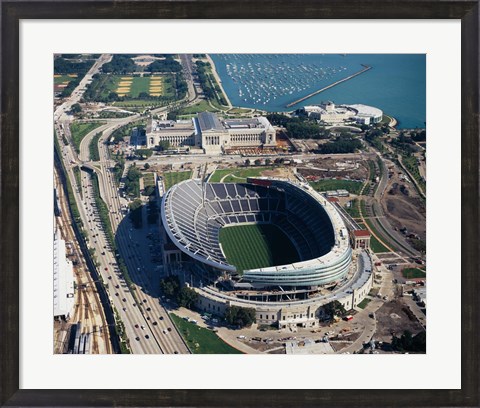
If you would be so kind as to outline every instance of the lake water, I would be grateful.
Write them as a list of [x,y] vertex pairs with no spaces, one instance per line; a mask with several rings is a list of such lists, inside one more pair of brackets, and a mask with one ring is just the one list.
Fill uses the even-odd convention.
[[[422,54],[244,54],[211,54],[225,90],[232,104],[236,106],[261,109],[272,112],[291,111],[306,105],[317,104],[323,101],[330,100],[337,104],[354,104],[359,103],[377,107],[398,120],[400,128],[425,127],[426,117],[426,56]],[[359,71],[363,69],[363,65],[371,66],[371,69],[349,80],[339,84],[298,104],[288,108],[287,104]]]

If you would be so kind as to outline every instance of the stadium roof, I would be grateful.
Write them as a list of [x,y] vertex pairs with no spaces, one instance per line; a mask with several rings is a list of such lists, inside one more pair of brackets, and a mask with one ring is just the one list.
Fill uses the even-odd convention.
[[[289,233],[293,237],[302,260],[291,264],[274,266],[243,271],[243,277],[260,285],[281,284],[286,286],[322,284],[341,278],[346,272],[351,261],[351,250],[348,240],[339,231],[345,227],[340,216],[329,202],[307,185],[300,185],[284,180],[270,179],[272,185],[268,187],[249,183],[203,183],[199,180],[190,179],[175,185],[163,196],[161,211],[162,222],[169,237],[178,248],[194,259],[212,267],[236,273],[236,267],[228,263],[218,240],[219,229],[230,224],[250,222],[271,222],[271,217],[276,219]],[[289,200],[285,199],[284,194],[289,194]]]

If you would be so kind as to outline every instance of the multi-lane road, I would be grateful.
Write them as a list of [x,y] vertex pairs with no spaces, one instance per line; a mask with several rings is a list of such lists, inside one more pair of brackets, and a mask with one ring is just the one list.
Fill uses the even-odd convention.
[[[111,302],[117,311],[117,317],[122,321],[132,352],[140,354],[180,353],[189,353],[188,349],[177,331],[164,307],[160,303],[158,288],[159,282],[154,276],[142,250],[138,245],[138,232],[129,226],[131,221],[123,217],[118,190],[110,169],[114,163],[110,162],[108,149],[103,143],[111,134],[117,128],[139,119],[139,115],[135,114],[127,118],[108,120],[106,124],[89,133],[81,142],[79,156],[71,147],[72,143],[65,147],[62,137],[58,137],[62,152],[62,158],[69,177],[89,241],[90,248],[94,248],[99,266],[99,270],[107,288]],[[100,221],[93,197],[92,176],[86,171],[81,171],[81,186],[77,184],[72,168],[81,164],[97,173],[101,196],[107,205],[113,232],[116,236],[116,242],[134,284],[129,287],[118,266],[113,250],[110,246]],[[71,97],[55,110],[55,127],[58,135],[71,139],[69,132],[70,117],[67,113],[71,106],[80,100],[87,83],[103,64],[111,59],[111,55],[103,54],[73,92]],[[102,131],[102,136],[99,141],[99,150],[101,158],[100,162],[90,162],[89,145],[93,136]],[[156,112],[169,109],[162,106]]]

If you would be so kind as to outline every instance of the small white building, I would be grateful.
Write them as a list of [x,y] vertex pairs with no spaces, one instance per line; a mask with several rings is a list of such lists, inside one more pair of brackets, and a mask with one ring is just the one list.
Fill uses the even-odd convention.
[[54,318],[61,318],[68,320],[70,317],[74,307],[74,279],[73,266],[66,256],[66,248],[65,241],[61,239],[60,232],[57,230],[54,235],[54,274],[53,279],[54,287],[54,291],[53,295],[54,299]]
[[378,108],[362,104],[346,105],[336,105],[330,101],[323,102],[319,105],[315,105],[305,106],[303,109],[308,116],[331,125],[342,124],[349,122],[353,122],[368,125],[381,122],[383,118],[383,112]]

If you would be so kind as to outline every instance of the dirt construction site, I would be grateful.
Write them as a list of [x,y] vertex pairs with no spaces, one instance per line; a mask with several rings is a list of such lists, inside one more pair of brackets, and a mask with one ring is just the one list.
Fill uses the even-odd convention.
[[402,298],[399,298],[383,304],[376,313],[377,325],[377,329],[374,335],[376,341],[390,342],[394,334],[398,337],[402,335],[404,331],[408,330],[414,335],[415,335],[424,330],[422,326],[410,310],[409,306],[404,302]]
[[392,168],[389,172],[389,178],[386,189],[381,201],[385,214],[392,225],[399,230],[406,228],[409,234],[413,234],[418,235],[420,239],[425,240],[426,234],[426,211],[425,202],[419,196],[414,186],[403,174],[403,173]]

